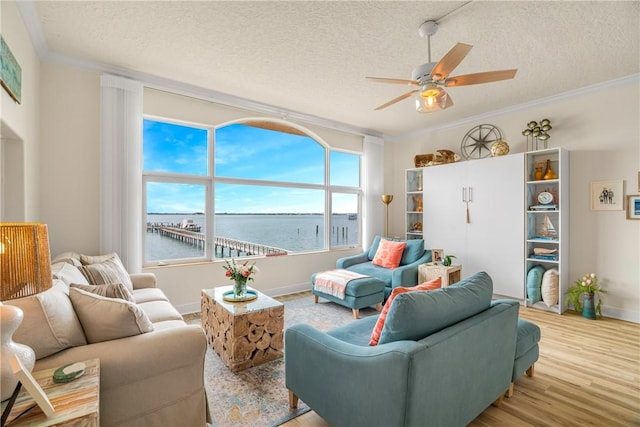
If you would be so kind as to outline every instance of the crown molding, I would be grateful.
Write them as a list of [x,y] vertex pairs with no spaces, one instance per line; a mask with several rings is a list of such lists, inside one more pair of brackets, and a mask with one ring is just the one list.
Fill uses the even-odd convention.
[[396,143],[405,140],[423,136],[436,132],[474,123],[483,122],[487,119],[519,111],[549,104],[595,92],[606,90],[617,87],[636,84],[640,81],[640,73],[636,73],[628,76],[591,85],[525,103],[516,105],[451,122],[410,133],[405,134],[394,137],[387,136],[386,141],[392,143]]

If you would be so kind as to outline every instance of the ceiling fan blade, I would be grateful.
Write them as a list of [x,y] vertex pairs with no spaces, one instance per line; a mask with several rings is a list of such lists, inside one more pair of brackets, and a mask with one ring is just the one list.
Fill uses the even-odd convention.
[[514,77],[518,69],[512,69],[506,70],[485,72],[469,74],[451,77],[446,79],[445,83],[445,87],[449,87],[471,85],[505,80],[514,78]]
[[445,78],[456,68],[474,46],[462,43],[457,43],[436,65],[431,72],[431,76],[433,80],[441,80]]
[[385,108],[396,103],[409,97],[413,94],[419,91],[417,90],[413,90],[411,91],[406,93],[395,98],[388,102],[383,104],[376,108],[374,109],[376,110],[380,110]]
[[391,78],[371,77],[367,77],[365,78],[374,81],[383,83],[402,84],[415,86],[419,86],[418,82],[414,80],[399,79]]

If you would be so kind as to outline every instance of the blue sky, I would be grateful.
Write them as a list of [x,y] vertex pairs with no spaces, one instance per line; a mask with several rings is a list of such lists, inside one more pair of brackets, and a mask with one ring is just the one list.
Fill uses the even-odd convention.
[[[324,183],[324,148],[311,138],[237,124],[216,129],[215,142],[215,174],[219,177],[224,177],[319,184]],[[144,171],[150,171],[207,176],[208,166],[207,130],[167,123],[144,120]],[[255,186],[242,186],[218,183],[215,189],[216,212],[240,212],[281,213],[290,212],[309,213],[324,212],[324,196],[322,191],[309,189]],[[177,212],[184,213],[205,211],[205,187],[200,185],[167,183],[149,183],[147,190],[147,212]],[[331,178],[334,185],[358,186],[358,156],[353,154],[331,151]],[[336,195],[333,200],[333,211],[339,213],[356,212],[357,197]]]

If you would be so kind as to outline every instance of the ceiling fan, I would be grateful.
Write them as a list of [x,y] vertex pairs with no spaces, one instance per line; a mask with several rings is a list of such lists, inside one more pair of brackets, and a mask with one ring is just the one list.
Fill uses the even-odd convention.
[[450,87],[471,85],[511,79],[515,76],[517,69],[483,72],[450,77],[449,75],[461,62],[473,47],[463,43],[458,43],[438,62],[431,62],[431,51],[430,38],[437,32],[438,24],[434,21],[426,21],[420,26],[418,31],[420,35],[428,40],[428,63],[420,65],[413,70],[411,80],[376,77],[366,77],[367,79],[378,82],[409,85],[418,87],[379,106],[374,110],[381,110],[411,96],[416,92],[416,108],[418,112],[431,112],[450,107],[454,104],[444,87]]

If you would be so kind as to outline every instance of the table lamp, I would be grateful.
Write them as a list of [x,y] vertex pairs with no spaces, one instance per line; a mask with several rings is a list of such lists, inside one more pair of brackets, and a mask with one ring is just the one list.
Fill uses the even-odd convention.
[[389,236],[388,229],[389,204],[391,203],[393,199],[393,195],[389,194],[383,194],[381,197],[382,202],[385,204],[386,208],[385,230],[385,236],[387,237]]
[[[43,291],[52,287],[51,264],[47,228],[46,224],[34,223],[0,223],[0,301],[4,301],[29,296]],[[0,377],[1,401],[5,400],[11,396],[18,382],[13,373],[9,360],[12,355],[16,354],[26,368],[32,371],[35,360],[35,355],[33,350],[28,346],[14,342],[12,336],[22,322],[23,313],[20,308],[0,302],[0,322],[2,326],[0,333]]]

